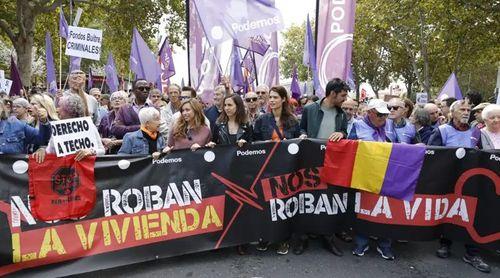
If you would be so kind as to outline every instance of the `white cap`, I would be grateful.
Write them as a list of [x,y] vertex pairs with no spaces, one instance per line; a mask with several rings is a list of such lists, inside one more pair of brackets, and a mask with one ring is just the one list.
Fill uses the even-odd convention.
[[390,114],[390,112],[387,107],[387,103],[382,100],[378,99],[371,99],[368,104],[366,109],[369,110],[374,109],[378,112],[384,114]]

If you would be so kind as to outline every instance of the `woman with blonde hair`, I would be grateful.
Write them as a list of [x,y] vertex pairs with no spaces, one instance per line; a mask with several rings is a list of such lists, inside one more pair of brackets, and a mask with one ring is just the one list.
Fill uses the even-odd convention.
[[190,99],[183,102],[180,107],[181,116],[174,123],[172,131],[169,134],[167,146],[163,150],[164,153],[168,153],[173,149],[185,149],[189,148],[193,151],[203,146],[205,146],[211,141],[211,134],[210,129],[205,122],[205,118],[202,105],[197,99]]
[[42,108],[46,110],[49,121],[52,121],[59,120],[55,106],[52,98],[49,96],[45,94],[33,94],[35,95],[31,95],[30,100],[32,115],[34,117],[33,126],[38,128],[39,124],[39,119],[35,116],[38,114],[38,110]]

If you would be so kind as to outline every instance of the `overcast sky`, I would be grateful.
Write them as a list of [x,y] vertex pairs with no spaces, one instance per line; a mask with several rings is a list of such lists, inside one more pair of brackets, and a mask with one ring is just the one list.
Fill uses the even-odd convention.
[[[315,16],[315,8],[316,0],[276,0],[276,7],[280,9],[282,13],[285,25],[285,29],[289,27],[293,24],[301,24],[306,18],[308,12],[311,18]],[[184,78],[186,85],[188,81],[187,52],[187,51],[179,47],[174,47],[174,62],[176,70],[176,74],[170,80],[175,83],[180,84],[182,78]],[[225,64],[224,60],[227,61],[228,57],[222,57],[221,64]],[[226,51],[223,51],[222,56],[230,56],[225,54]]]

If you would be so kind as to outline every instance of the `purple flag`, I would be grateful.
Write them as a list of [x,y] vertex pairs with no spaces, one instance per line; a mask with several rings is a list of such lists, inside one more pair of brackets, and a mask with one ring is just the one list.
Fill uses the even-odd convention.
[[292,98],[296,99],[297,100],[299,99],[301,95],[299,83],[298,78],[297,69],[295,64],[294,66],[292,76],[292,80],[290,90],[292,94]]
[[265,84],[270,87],[277,85],[279,85],[279,65],[278,46],[277,33],[273,32],[272,34],[264,34],[264,36],[271,44],[268,50],[264,56],[256,56],[256,62],[257,74],[259,83]]
[[200,21],[199,16],[196,10],[193,0],[189,0],[189,26],[188,45],[189,49],[188,53],[189,57],[189,71],[190,84],[195,87],[197,87],[200,79],[199,74],[199,70],[203,61],[203,56],[205,48],[203,41],[207,42],[206,41],[204,34],[203,28]]
[[267,41],[262,35],[258,35],[258,36],[251,37],[246,39],[241,42],[237,42],[239,43],[238,47],[244,48],[250,51],[257,53],[262,56],[266,53],[270,46],[270,45]]
[[20,76],[18,69],[13,57],[11,55],[10,75],[10,79],[11,79],[13,83],[12,83],[9,95],[12,96],[17,95],[21,95],[20,90],[23,89],[23,85]]
[[47,30],[46,35],[45,41],[46,51],[46,69],[47,77],[46,75],[47,85],[47,89],[51,94],[55,94],[57,91],[57,86],[55,70],[53,57],[52,44],[50,33]]
[[65,18],[64,13],[61,6],[60,11],[59,29],[59,33],[60,37],[67,39],[67,38],[69,31],[68,24]]
[[309,18],[309,14],[307,17],[306,30],[304,45],[303,64],[311,69],[312,73],[313,81],[313,87],[315,91],[319,91],[321,86],[319,82],[316,63],[316,57],[315,46],[313,38],[313,34]]
[[156,87],[162,91],[162,84],[169,84],[169,78],[175,74],[175,69],[172,56],[172,50],[169,43],[168,38],[165,38],[160,48],[159,53],[159,57],[158,57],[161,69],[161,73],[158,79]]
[[118,88],[119,82],[115,65],[112,53],[109,53],[107,63],[105,68],[106,78],[106,83],[111,93],[118,91]]
[[356,0],[339,2],[328,0],[319,0],[318,8],[319,12],[317,20],[318,28],[317,45],[318,61],[317,59],[318,74],[320,85],[320,90],[316,94],[323,97],[326,84],[333,78],[340,78],[345,81],[348,76],[348,71],[351,64],[353,35],[354,30],[355,10]]
[[146,43],[140,35],[137,29],[134,27],[133,31],[133,35],[131,47],[130,60],[130,69],[136,74],[136,78],[140,79],[144,79],[148,81],[153,83],[157,82],[159,76],[161,72],[160,66],[157,61],[156,55],[150,50]]
[[93,69],[89,68],[89,72],[88,85],[88,89],[94,88],[93,87],[93,77],[92,70]]
[[354,76],[352,70],[351,66],[350,68],[349,66],[348,76],[346,82],[350,88],[352,90],[350,91],[355,91],[356,89],[355,81]]
[[80,70],[80,67],[82,58],[78,57],[70,56],[70,73],[75,70]]
[[167,81],[171,76],[175,75],[175,67],[173,62],[172,51],[167,37],[165,39],[160,49],[159,53],[161,69],[162,70],[161,77],[162,81]]
[[239,0],[234,0],[230,1],[224,0],[194,0],[196,10],[199,14],[207,38],[212,46],[214,46],[231,39],[235,39],[244,41],[250,37],[272,32],[278,31],[284,28],[283,19],[280,10],[276,8],[272,5],[272,1],[259,0],[255,1]]
[[237,47],[237,42],[236,40],[233,44],[232,52],[231,57],[231,69],[230,74],[232,87],[234,92],[237,92],[244,88],[245,84],[241,66],[241,57],[238,46]]
[[442,100],[452,97],[457,99],[458,100],[464,99],[463,98],[455,73],[452,73],[438,95],[437,99]]

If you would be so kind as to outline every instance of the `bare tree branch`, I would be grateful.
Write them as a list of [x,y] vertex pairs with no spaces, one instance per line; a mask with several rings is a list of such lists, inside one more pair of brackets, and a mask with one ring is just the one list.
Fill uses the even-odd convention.
[[16,37],[14,33],[13,34],[12,29],[9,25],[5,19],[0,19],[0,29],[4,31],[12,42],[14,44]]

